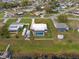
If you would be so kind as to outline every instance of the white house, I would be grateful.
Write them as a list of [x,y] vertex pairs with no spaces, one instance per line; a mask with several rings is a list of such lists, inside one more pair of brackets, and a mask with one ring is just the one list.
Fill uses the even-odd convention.
[[31,27],[32,32],[33,30],[33,35],[36,36],[44,36],[45,34],[46,31],[47,33],[47,25],[42,23],[38,24],[32,24]]

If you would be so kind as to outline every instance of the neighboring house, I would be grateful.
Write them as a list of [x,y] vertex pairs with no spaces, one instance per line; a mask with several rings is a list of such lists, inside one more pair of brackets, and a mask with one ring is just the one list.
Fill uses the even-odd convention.
[[69,30],[68,24],[67,26],[65,23],[54,23],[55,28],[59,31],[62,32]]
[[13,23],[15,24],[11,24],[8,29],[10,32],[18,32],[19,30],[19,29],[23,28],[24,25],[19,23],[20,24]]
[[33,6],[26,6],[25,9],[22,10],[26,12],[30,12],[37,9]]
[[70,13],[76,16],[79,16],[79,9],[74,9],[76,10],[72,10],[67,13]]
[[61,5],[62,10],[63,9],[67,8],[67,6],[63,5]]
[[42,15],[46,13],[44,9],[43,11],[37,11],[34,13],[37,17],[38,16]]
[[14,0],[2,0],[2,2],[12,2]]
[[47,32],[47,25],[45,24],[39,23],[41,24],[33,24],[31,25],[31,29],[33,33],[34,36],[45,36],[45,32]]
[[57,11],[61,11],[63,9],[60,7],[56,7],[58,8],[52,9],[52,11],[57,12]]
[[75,9],[77,10],[72,11],[73,13],[79,15],[79,9]]
[[70,7],[74,5],[74,3],[70,2],[68,2],[67,5],[68,6]]
[[21,11],[22,12],[18,12],[15,14],[19,15],[23,15],[25,13]]
[[1,2],[5,2],[9,3],[14,2],[18,2],[18,3],[22,0],[1,0]]

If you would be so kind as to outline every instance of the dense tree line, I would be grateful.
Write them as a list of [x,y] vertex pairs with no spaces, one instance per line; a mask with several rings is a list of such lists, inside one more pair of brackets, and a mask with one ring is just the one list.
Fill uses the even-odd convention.
[[6,2],[0,2],[0,8],[11,8],[19,6],[27,6],[29,1],[27,0],[23,0],[19,3],[18,1],[18,3],[14,2],[10,3]]

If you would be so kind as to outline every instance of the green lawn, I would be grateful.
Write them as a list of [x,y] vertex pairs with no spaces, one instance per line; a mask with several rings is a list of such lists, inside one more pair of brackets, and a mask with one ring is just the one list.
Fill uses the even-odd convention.
[[[74,43],[76,42],[71,43],[64,41],[53,40],[47,41],[49,40],[45,41],[39,41],[41,40],[35,41],[31,41],[17,40],[8,40],[10,41],[6,40],[5,41],[3,40],[0,41],[1,42],[2,42],[1,44],[0,42],[0,46],[0,50],[4,50],[8,43],[12,44],[11,45],[11,48],[14,52],[16,54],[20,54],[18,53],[22,54],[20,53],[24,54],[28,54],[28,53],[32,54],[36,53],[40,54],[44,53],[43,54],[47,53],[51,53],[55,54],[53,53],[60,55],[58,54],[67,53],[78,53],[79,51],[79,43]],[[4,43],[3,45],[2,43]]]
[[79,18],[79,16],[78,16],[71,14],[66,15],[69,17],[75,18]]
[[2,22],[2,19],[4,15],[4,12],[0,12],[0,22]]
[[16,19],[9,19],[6,24],[6,26],[10,26],[9,25],[16,22],[18,20]]
[[0,18],[3,18],[4,14],[4,12],[0,12]]
[[20,23],[26,23],[27,25],[27,23],[31,24],[32,20],[26,17],[27,18],[24,17],[21,21]]
[[72,28],[74,29],[75,28],[79,28],[79,21],[77,20],[73,20],[71,21],[72,20],[68,21],[68,25]]
[[[20,53],[24,54],[31,53],[31,54],[38,53],[44,53],[42,54],[47,53],[59,53],[57,54],[64,53],[79,53],[79,33],[78,32],[74,30],[70,30],[67,32],[59,32],[55,29],[51,20],[49,19],[36,19],[35,22],[38,23],[46,23],[48,26],[48,30],[49,28],[48,33],[45,37],[33,38],[36,39],[37,39],[37,40],[35,40],[25,41],[23,37],[21,36],[21,32],[19,32],[18,36],[19,34],[19,38],[15,38],[15,37],[7,39],[9,40],[1,39],[0,42],[0,50],[4,50],[8,43],[12,44],[11,45],[11,49],[15,52],[13,53],[19,55],[19,53],[22,54]],[[21,21],[21,23],[27,23],[31,24],[32,20],[26,17],[24,17]],[[64,40],[58,40],[57,37],[58,34],[64,34],[65,36]],[[12,19],[8,20],[8,21],[6,25],[8,26],[12,23],[16,22],[16,19]],[[38,40],[39,39],[41,39],[43,40],[41,40]],[[70,21],[69,24],[71,24]],[[45,39],[47,40],[44,40],[43,39]],[[73,22],[74,24],[74,21]]]
[[53,32],[55,32],[55,31],[52,21],[49,19],[36,19],[35,22],[38,23],[43,23],[47,24],[48,30],[47,34],[44,36],[45,39],[50,38],[54,37],[53,36]]

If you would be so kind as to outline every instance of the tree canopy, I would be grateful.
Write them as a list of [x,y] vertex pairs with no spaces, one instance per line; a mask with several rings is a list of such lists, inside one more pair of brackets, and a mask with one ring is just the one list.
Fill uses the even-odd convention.
[[67,15],[63,14],[61,15],[59,15],[57,19],[59,21],[57,22],[63,23],[67,23],[68,22],[68,18]]

